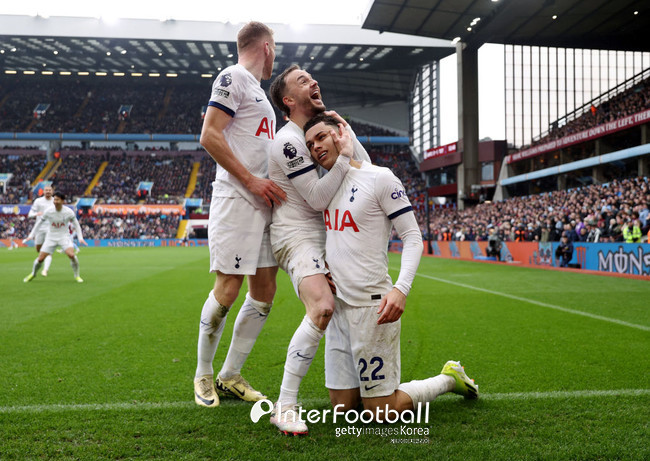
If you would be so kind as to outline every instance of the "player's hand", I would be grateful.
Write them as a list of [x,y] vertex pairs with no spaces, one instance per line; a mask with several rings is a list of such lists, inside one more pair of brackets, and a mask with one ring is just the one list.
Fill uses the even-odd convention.
[[401,316],[404,311],[406,300],[406,296],[396,288],[393,288],[381,301],[380,305],[377,312],[379,316],[377,324],[391,323],[397,321]]
[[33,240],[34,238],[30,236],[29,236],[21,241],[23,242],[21,243],[25,244],[29,241]]
[[340,155],[342,155],[351,158],[353,157],[353,146],[351,138],[348,132],[340,122],[338,125],[338,131],[333,129],[329,132]]
[[337,120],[338,124],[342,124],[344,128],[347,128],[348,124],[336,111],[331,110],[329,111],[325,111],[324,114],[330,116],[334,117]]
[[328,272],[325,276],[328,284],[333,295],[336,295],[337,293],[336,285],[334,284],[332,276],[330,272]]
[[286,200],[286,194],[276,183],[269,179],[263,178],[259,178],[253,175],[246,186],[252,193],[261,197],[270,208],[274,204],[280,206],[282,201]]
[[79,243],[85,246],[88,246],[88,243],[83,239],[78,239]]

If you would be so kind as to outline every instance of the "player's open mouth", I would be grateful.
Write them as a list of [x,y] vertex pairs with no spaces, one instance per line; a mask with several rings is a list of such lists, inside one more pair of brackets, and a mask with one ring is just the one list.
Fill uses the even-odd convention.
[[315,90],[311,95],[311,99],[318,101],[320,101],[321,100],[319,90]]
[[320,152],[317,157],[317,159],[319,162],[320,163],[324,160],[326,156],[328,151],[325,150],[325,151]]

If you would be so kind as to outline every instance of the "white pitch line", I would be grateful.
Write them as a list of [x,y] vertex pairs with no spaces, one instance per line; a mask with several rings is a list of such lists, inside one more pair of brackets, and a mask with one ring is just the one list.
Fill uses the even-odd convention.
[[[158,403],[148,402],[131,402],[96,404],[61,404],[16,406],[0,407],[0,414],[13,414],[51,412],[57,413],[66,412],[86,411],[143,410],[186,408],[195,408],[200,411],[202,410],[192,400],[177,402],[162,402]],[[588,390],[506,393],[487,393],[480,394],[480,400],[497,401],[537,400],[563,398],[633,397],[650,395],[650,389],[621,389],[617,390]],[[307,399],[302,402],[302,406],[318,406],[329,405],[329,399]],[[227,400],[221,402],[221,406],[251,408],[236,400]]]
[[566,391],[533,392],[521,393],[506,393],[480,394],[480,399],[485,400],[529,400],[542,399],[565,398],[581,398],[600,397],[637,396],[650,395],[650,389],[622,389],[620,390],[588,390]]
[[511,299],[536,305],[560,311],[616,324],[645,331],[650,331],[650,327],[648,326],[636,324],[617,319],[568,308],[546,303],[501,292],[491,290],[435,277],[419,273],[416,273],[418,276],[445,283],[473,290],[479,291],[498,296],[506,297]]

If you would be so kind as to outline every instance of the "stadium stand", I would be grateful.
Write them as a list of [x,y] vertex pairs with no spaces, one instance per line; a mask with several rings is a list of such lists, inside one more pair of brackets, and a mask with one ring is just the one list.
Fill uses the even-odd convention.
[[650,77],[607,100],[598,106],[594,105],[590,106],[589,110],[577,118],[568,122],[562,126],[552,126],[547,134],[534,141],[532,145],[542,144],[575,133],[640,112],[643,110],[650,108]]
[[181,215],[175,214],[158,214],[130,213],[123,215],[100,213],[93,213],[86,215],[82,215],[79,220],[85,239],[166,239],[175,238]]
[[[625,222],[639,220],[645,215],[645,220],[641,222],[644,236],[650,229],[650,222],[647,218],[647,211],[650,204],[650,182],[646,176],[616,180],[603,184],[595,184],[571,190],[564,190],[530,196],[510,198],[499,202],[486,202],[461,211],[454,208],[440,208],[432,209],[429,229],[433,240],[444,240],[443,233],[450,230],[453,240],[487,240],[488,229],[494,227],[498,229],[503,240],[515,242],[515,232],[519,229],[523,230],[525,241],[559,241],[562,232],[569,231],[575,240],[586,239],[582,229],[596,228],[600,230],[600,242],[623,241],[622,230]],[[426,226],[423,226],[423,234],[427,237]]]

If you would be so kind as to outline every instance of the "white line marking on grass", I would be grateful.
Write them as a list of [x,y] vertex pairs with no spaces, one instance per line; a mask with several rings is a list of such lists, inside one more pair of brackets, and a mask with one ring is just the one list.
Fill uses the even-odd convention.
[[416,273],[418,276],[445,283],[469,289],[483,292],[498,296],[506,297],[511,299],[536,305],[564,312],[613,323],[628,327],[650,332],[650,327],[648,326],[635,324],[621,320],[563,307],[534,300],[513,295],[507,293],[499,292],[466,284],[452,281],[419,273]]
[[[140,411],[147,410],[185,408],[194,408],[200,411],[219,411],[200,408],[192,401],[184,401],[180,402],[163,402],[159,403],[145,402],[132,402],[97,404],[61,404],[39,405],[16,406],[0,407],[0,414],[10,414],[31,413],[52,412],[59,413],[64,412],[87,411],[93,410],[98,411],[132,410]],[[561,398],[587,398],[610,397],[629,397],[650,395],[650,389],[620,389],[618,390],[589,390],[507,393],[480,394],[480,400],[504,400],[508,401],[525,400],[535,400]],[[302,406],[328,406],[330,402],[326,399],[307,399],[302,402]],[[219,405],[231,407],[240,406],[245,409],[251,407],[238,400],[225,400]]]
[[600,397],[637,396],[650,395],[650,389],[622,389],[620,390],[589,390],[567,391],[534,392],[520,393],[505,393],[481,394],[479,399],[488,400],[528,400],[541,399],[564,398],[583,398]]

